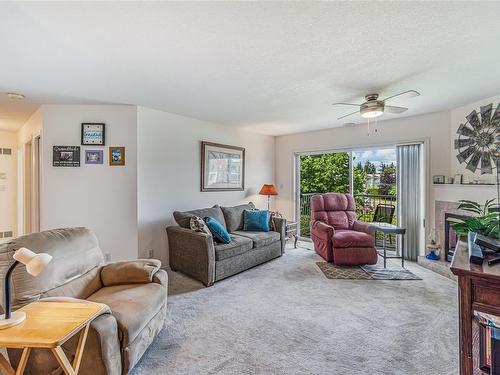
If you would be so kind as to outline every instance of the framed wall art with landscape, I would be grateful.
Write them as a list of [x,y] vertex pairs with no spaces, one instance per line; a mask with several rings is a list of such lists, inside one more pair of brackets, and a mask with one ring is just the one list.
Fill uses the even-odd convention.
[[241,147],[232,146],[202,141],[201,144],[201,192],[220,191],[244,191],[245,164],[245,149]]

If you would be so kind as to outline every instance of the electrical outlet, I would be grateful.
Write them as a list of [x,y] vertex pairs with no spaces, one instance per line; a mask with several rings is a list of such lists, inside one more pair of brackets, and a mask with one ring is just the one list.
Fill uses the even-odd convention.
[[105,262],[110,262],[111,260],[111,254],[109,253],[105,253],[104,256]]
[[149,250],[148,251],[148,258],[150,259],[154,257],[154,251],[155,250],[151,249]]

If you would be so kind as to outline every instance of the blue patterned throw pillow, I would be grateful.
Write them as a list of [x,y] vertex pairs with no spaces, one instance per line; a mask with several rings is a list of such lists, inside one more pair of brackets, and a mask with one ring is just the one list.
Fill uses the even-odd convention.
[[226,244],[231,242],[231,238],[229,234],[222,224],[217,221],[216,219],[209,217],[205,217],[204,220],[213,236],[215,240],[219,242],[226,243]]
[[269,232],[269,212],[266,210],[261,211],[259,210],[244,210],[244,222],[243,231],[256,231]]

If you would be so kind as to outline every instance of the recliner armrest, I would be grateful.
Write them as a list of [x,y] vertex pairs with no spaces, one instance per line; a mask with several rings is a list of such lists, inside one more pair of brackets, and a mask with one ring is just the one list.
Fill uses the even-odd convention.
[[353,229],[354,231],[363,232],[369,234],[373,236],[375,235],[375,228],[371,225],[365,222],[355,220],[353,224]]
[[315,220],[317,221],[312,222],[311,228],[311,232],[315,235],[323,240],[328,241],[330,241],[335,232],[335,231],[334,227],[325,223],[321,221]]
[[149,283],[153,282],[153,278],[155,274],[161,267],[161,261],[154,259],[137,259],[139,260],[117,262],[104,265],[101,271],[101,279],[104,286],[108,286],[128,284]]

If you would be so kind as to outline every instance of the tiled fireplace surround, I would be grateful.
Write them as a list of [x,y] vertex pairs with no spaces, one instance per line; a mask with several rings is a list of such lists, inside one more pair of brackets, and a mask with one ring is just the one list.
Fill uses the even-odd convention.
[[466,211],[460,210],[458,209],[459,203],[455,202],[439,201],[435,201],[435,222],[436,242],[440,247],[440,260],[445,261],[445,229],[445,214],[453,214],[470,216],[471,214]]

